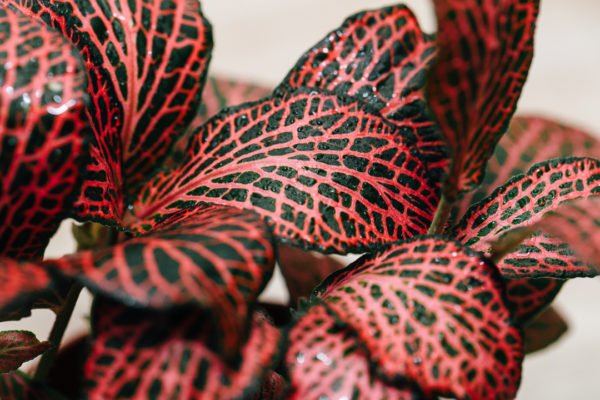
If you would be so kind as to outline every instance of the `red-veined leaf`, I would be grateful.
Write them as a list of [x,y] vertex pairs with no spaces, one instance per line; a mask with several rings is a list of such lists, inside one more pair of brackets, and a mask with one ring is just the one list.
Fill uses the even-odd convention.
[[343,24],[306,52],[283,81],[282,86],[306,86],[329,90],[344,95],[349,95],[367,103],[400,128],[401,134],[415,139],[427,165],[438,181],[448,164],[444,143],[431,117],[427,115],[424,93],[425,77],[436,53],[433,37],[422,32],[414,14],[405,5],[396,5],[375,10],[361,12],[346,19]]
[[516,318],[523,323],[528,322],[542,310],[546,308],[554,299],[562,287],[565,281],[561,279],[545,278],[519,278],[515,279],[505,279],[507,299],[513,307]]
[[86,145],[85,136],[90,133],[85,114],[85,79],[81,59],[75,54],[75,50],[56,33],[52,32],[43,25],[13,10],[0,8],[0,171],[0,255],[29,259],[41,256],[49,240],[73,203],[75,194],[81,182],[79,169],[85,161]]
[[563,336],[568,331],[568,325],[559,312],[553,308],[548,308],[541,313],[524,328],[524,349],[526,354],[538,351],[547,347],[555,342]]
[[272,370],[265,378],[261,387],[257,393],[252,397],[252,400],[279,400],[283,399],[287,389],[287,384],[283,377],[277,373]]
[[[459,224],[451,232],[458,240],[477,250],[486,252],[490,250],[492,243],[511,230],[533,226],[541,220],[544,215],[559,208],[565,201],[596,196],[600,193],[600,161],[587,158],[570,158],[552,160],[534,165],[526,174],[514,177],[481,202],[471,208]],[[563,240],[536,234],[522,243],[514,252],[499,260],[498,265],[504,276],[509,278],[528,277],[548,277],[561,278],[581,276],[593,276],[597,274],[593,267],[581,262],[572,252]]]
[[93,290],[133,305],[163,309],[186,305],[192,305],[213,310],[222,330],[219,336],[224,352],[234,348],[243,333],[248,313],[248,303],[254,301],[271,276],[274,265],[274,252],[270,234],[262,220],[252,213],[228,207],[206,205],[196,209],[196,215],[184,221],[162,226],[161,230],[122,242],[112,247],[82,252],[53,261],[47,262],[63,274],[74,277]]
[[280,332],[269,323],[263,315],[256,313],[251,324],[248,340],[235,345],[241,349],[241,358],[233,365],[228,365],[210,348],[217,334],[208,320],[199,312],[192,309],[175,310],[167,313],[153,313],[129,308],[102,300],[95,305],[92,315],[95,337],[92,349],[84,367],[87,393],[90,398],[191,399],[201,398],[214,399],[248,398],[256,391],[263,379],[276,362],[280,344]]
[[12,259],[4,258],[0,258],[0,320],[19,319],[30,314],[30,310],[35,300],[48,293],[53,289],[54,283],[48,271],[40,265],[29,262],[18,262]]
[[370,372],[368,354],[357,340],[354,332],[338,322],[328,312],[325,306],[319,304],[314,306],[297,321],[289,332],[289,346],[285,358],[285,365],[289,373],[291,381],[292,399],[367,399],[379,400],[388,399],[404,399],[411,400],[420,398],[418,390],[405,387],[399,389],[385,383]]
[[600,142],[591,135],[581,130],[571,127],[537,116],[517,116],[511,122],[508,130],[502,137],[496,146],[493,155],[488,161],[484,178],[480,187],[475,191],[464,196],[459,203],[458,215],[462,217],[470,206],[480,201],[492,193],[494,189],[502,185],[512,177],[526,172],[533,164],[551,159],[571,156],[600,158]]
[[225,110],[195,132],[184,161],[178,168],[162,173],[145,185],[134,207],[136,218],[129,221],[139,231],[150,231],[171,215],[184,213],[203,201],[252,209],[267,219],[274,227],[275,234],[285,240],[327,252],[341,252],[366,250],[371,246],[413,236],[427,230],[438,200],[436,192],[430,183],[426,168],[419,159],[412,142],[395,135],[393,127],[355,101],[321,93],[317,89],[300,88],[291,93],[278,94],[255,103]]
[[450,148],[453,161],[444,187],[446,196],[453,200],[462,192],[471,190],[481,182],[485,169],[485,165],[501,135],[505,132],[514,111],[529,69],[533,54],[533,38],[539,4],[539,0],[522,1],[518,0],[434,0],[435,10],[438,21],[437,43],[439,50],[437,61],[431,68],[426,89],[428,101]]
[[62,395],[32,379],[27,375],[20,371],[14,371],[9,373],[0,374],[0,398],[4,400],[66,400]]
[[34,359],[50,347],[50,342],[40,342],[32,332],[26,331],[0,331],[0,374],[9,372],[17,369],[25,362]]
[[313,291],[327,276],[336,271],[341,269],[345,266],[331,257],[307,251],[284,244],[277,245],[277,260],[280,268],[285,279],[290,296],[290,304],[296,306],[300,297],[309,298]]
[[[96,157],[90,169],[92,184],[83,192],[76,209],[79,213],[78,218],[86,220],[117,221],[124,211],[122,202],[127,190],[131,191],[145,179],[149,170],[157,167],[168,153],[174,142],[194,116],[199,102],[212,46],[211,28],[200,12],[199,2],[192,0],[176,1],[160,1],[70,0],[57,2],[45,0],[4,0],[30,16],[40,19],[56,28],[78,48],[83,56],[88,73],[89,85],[88,90],[92,99],[88,112],[96,137]],[[107,209],[106,197],[118,199],[114,209]]]
[[328,306],[357,332],[359,340],[364,343],[379,375],[389,382],[404,380],[418,384],[425,394],[456,397],[466,399],[514,398],[520,382],[522,353],[522,338],[504,296],[505,289],[502,278],[495,267],[478,253],[447,239],[432,237],[424,237],[406,243],[402,243],[363,257],[345,269],[331,275],[317,290]]

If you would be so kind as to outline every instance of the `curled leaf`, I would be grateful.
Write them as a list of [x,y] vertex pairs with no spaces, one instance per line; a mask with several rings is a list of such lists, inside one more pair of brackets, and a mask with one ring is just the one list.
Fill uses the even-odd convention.
[[553,308],[548,308],[529,323],[524,329],[524,348],[526,355],[543,349],[551,345],[561,338],[568,331],[568,325],[559,312]]

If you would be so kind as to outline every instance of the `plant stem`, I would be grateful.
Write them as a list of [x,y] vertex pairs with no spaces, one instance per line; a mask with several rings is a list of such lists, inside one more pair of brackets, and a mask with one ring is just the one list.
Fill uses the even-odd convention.
[[445,194],[442,194],[441,198],[432,222],[429,229],[428,234],[431,235],[439,235],[443,233],[446,224],[450,215],[454,202],[449,201]]
[[57,353],[65,331],[74,309],[81,290],[82,286],[77,283],[73,283],[66,296],[63,306],[57,314],[51,331],[48,340],[52,346],[42,355],[34,376],[35,380],[42,383],[46,380]]

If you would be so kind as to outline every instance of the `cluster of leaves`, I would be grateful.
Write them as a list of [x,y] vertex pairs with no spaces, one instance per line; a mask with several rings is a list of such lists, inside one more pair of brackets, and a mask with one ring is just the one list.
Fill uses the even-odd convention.
[[[306,52],[274,91],[207,77],[212,44],[211,29],[196,1],[6,0],[0,1],[0,238],[0,317],[17,320],[35,307],[52,307],[61,321],[76,287],[85,286],[95,294],[89,350],[83,366],[84,392],[90,398],[432,398],[442,396],[466,399],[513,398],[519,386],[523,352],[536,350],[555,340],[567,327],[549,304],[566,278],[594,276],[600,215],[594,198],[600,191],[600,145],[585,133],[536,117],[512,117],[532,59],[538,0],[434,0],[439,34],[424,34],[410,10],[401,5],[357,13]],[[35,380],[16,370],[22,362],[57,347],[26,332],[0,332],[0,398],[59,398],[36,373]],[[278,327],[256,301],[279,261],[297,308],[285,330]],[[109,225],[112,232],[90,224],[77,229],[80,251],[56,260],[41,260],[42,253],[61,220],[67,217]],[[325,253],[368,253],[347,267],[309,250]]]

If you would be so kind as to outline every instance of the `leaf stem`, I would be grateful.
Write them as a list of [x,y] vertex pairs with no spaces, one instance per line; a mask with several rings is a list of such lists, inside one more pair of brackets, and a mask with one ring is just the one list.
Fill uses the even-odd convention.
[[445,226],[447,222],[451,212],[454,202],[448,200],[445,194],[442,194],[441,198],[432,222],[429,229],[428,234],[431,235],[438,235],[443,234]]
[[51,346],[42,356],[36,370],[34,377],[35,380],[41,383],[45,382],[56,356],[65,331],[74,309],[82,287],[79,283],[73,283],[66,296],[64,304],[57,314],[51,331],[48,340],[50,342]]

